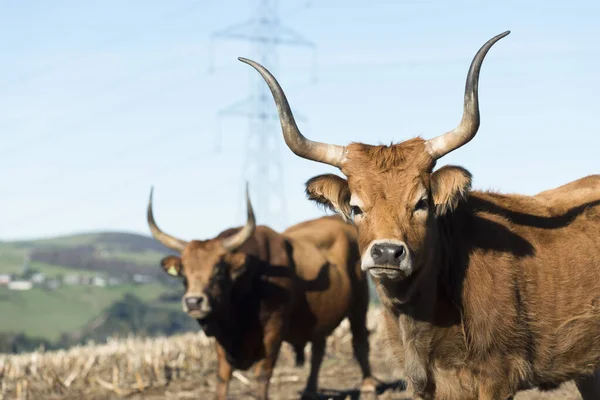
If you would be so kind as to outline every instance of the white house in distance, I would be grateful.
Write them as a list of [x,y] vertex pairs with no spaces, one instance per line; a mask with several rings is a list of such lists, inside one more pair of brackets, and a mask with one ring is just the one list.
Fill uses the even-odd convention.
[[10,282],[8,285],[8,289],[13,290],[24,291],[32,289],[33,285],[34,284],[30,281],[17,280]]
[[31,277],[31,281],[35,284],[36,284],[40,285],[44,283],[46,279],[46,276],[42,273],[39,272],[34,274]]
[[76,285],[80,283],[80,279],[79,275],[75,274],[71,274],[64,276],[63,281],[65,284],[70,285]]
[[12,280],[12,276],[9,274],[0,274],[0,286],[5,286],[9,284]]
[[94,277],[93,280],[93,285],[97,286],[98,287],[105,287],[107,283],[106,279],[101,277]]
[[152,276],[144,274],[134,274],[133,276],[133,280],[135,283],[142,284],[149,283],[153,281],[154,280]]

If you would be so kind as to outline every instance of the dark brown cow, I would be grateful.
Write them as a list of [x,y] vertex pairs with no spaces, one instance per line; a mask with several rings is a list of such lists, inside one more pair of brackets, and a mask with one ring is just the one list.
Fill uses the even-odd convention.
[[402,362],[417,398],[436,399],[508,399],[520,390],[535,387],[549,389],[569,380],[575,380],[584,399],[600,399],[600,176],[591,176],[534,196],[509,195],[471,190],[471,174],[461,167],[445,166],[434,171],[436,160],[470,141],[479,129],[478,81],[481,64],[491,46],[510,32],[506,32],[489,40],[474,57],[467,78],[462,121],[458,127],[443,135],[429,140],[415,138],[388,146],[375,146],[358,143],[343,146],[312,142],[299,133],[284,93],[275,79],[266,69],[254,62],[242,59],[260,72],[270,87],[277,104],[286,144],[299,156],[339,167],[347,179],[332,175],[317,176],[307,182],[307,197],[331,208],[355,223],[358,231],[363,270],[371,272],[385,308],[388,337],[396,358]]
[[182,278],[186,290],[182,300],[183,310],[197,320],[206,334],[215,337],[218,362],[217,399],[225,399],[233,369],[247,369],[255,364],[260,399],[266,399],[270,379],[283,341],[289,342],[297,352],[297,363],[303,363],[305,343],[312,342],[311,370],[305,392],[309,394],[316,392],[319,369],[324,355],[327,336],[347,317],[350,323],[354,353],[363,373],[362,390],[373,391],[375,387],[368,360],[369,348],[366,316],[369,299],[366,275],[360,269],[356,230],[337,216],[321,218],[297,224],[280,234],[265,226],[256,226],[251,204],[247,193],[248,216],[245,227],[226,230],[213,239],[187,242],[173,237],[161,231],[154,221],[151,192],[147,213],[148,223],[154,238],[170,248],[180,252],[182,256],[167,256],[160,263],[168,274]]

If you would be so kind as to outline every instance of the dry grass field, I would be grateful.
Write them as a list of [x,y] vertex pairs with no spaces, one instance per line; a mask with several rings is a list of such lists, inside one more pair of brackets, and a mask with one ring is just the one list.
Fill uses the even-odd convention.
[[[102,345],[88,345],[55,352],[39,352],[17,355],[0,355],[0,399],[70,399],[86,399],[90,400],[126,398],[139,400],[178,399],[210,399],[214,395],[216,363],[212,340],[201,333],[161,338],[144,339],[136,338],[112,340]],[[356,388],[360,382],[360,371],[352,356],[351,339],[348,325],[345,320],[329,339],[326,358],[323,363],[320,375],[320,399],[358,399]],[[371,357],[374,373],[383,382],[379,390],[379,399],[411,399],[410,393],[405,392],[401,374],[388,359],[388,352],[382,347],[381,326],[378,309],[370,310],[369,323],[371,331]],[[281,353],[271,386],[270,399],[298,399],[309,371],[309,357],[304,367],[294,368],[294,354],[286,345]],[[230,390],[230,399],[252,399],[253,379],[252,371],[237,371],[234,376]],[[544,393],[533,391],[519,393],[516,400],[537,400],[580,399],[573,384],[568,384],[554,392]],[[310,352],[310,345],[305,351]]]

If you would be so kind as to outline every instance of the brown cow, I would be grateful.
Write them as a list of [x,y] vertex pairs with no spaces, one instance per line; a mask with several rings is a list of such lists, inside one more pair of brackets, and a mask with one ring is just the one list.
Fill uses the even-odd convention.
[[388,337],[396,358],[402,363],[418,399],[509,399],[519,390],[536,387],[549,389],[574,378],[584,399],[600,399],[600,176],[591,176],[534,196],[509,195],[471,190],[471,174],[459,166],[445,166],[434,171],[436,160],[470,141],[479,129],[478,81],[481,64],[491,46],[510,32],[506,32],[489,40],[474,57],[467,78],[462,121],[458,127],[447,133],[429,140],[414,138],[398,144],[375,146],[358,143],[341,146],[309,141],[299,132],[284,93],[274,77],[262,66],[249,60],[240,59],[258,70],[270,87],[279,111],[285,142],[299,156],[338,167],[347,179],[330,174],[309,179],[306,190],[309,198],[329,207],[353,222],[358,230],[363,269],[372,275],[385,308]]
[[348,316],[350,324],[354,354],[363,373],[362,390],[372,392],[375,388],[368,359],[369,349],[366,315],[369,301],[367,279],[361,268],[355,229],[337,216],[320,218],[295,225],[280,234],[265,226],[256,226],[252,206],[247,192],[247,221],[244,227],[225,230],[214,239],[186,242],[166,234],[159,229],[153,218],[151,191],[147,214],[148,223],[154,238],[166,246],[181,253],[181,256],[168,256],[161,261],[162,268],[171,275],[182,278],[185,290],[182,300],[183,310],[198,321],[207,336],[215,336],[218,361],[217,399],[225,399],[233,369],[245,370],[255,364],[260,399],[267,399],[268,385],[283,341],[289,342],[297,352],[297,363],[303,363],[305,343],[312,342],[311,370],[305,393],[316,393],[319,369],[324,355],[327,336]]

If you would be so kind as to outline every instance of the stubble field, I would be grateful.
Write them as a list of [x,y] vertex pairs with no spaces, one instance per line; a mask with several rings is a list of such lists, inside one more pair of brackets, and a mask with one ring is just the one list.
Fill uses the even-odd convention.
[[[157,400],[162,399],[209,399],[214,396],[216,363],[213,340],[198,333],[170,337],[149,339],[133,338],[114,340],[106,344],[80,346],[65,351],[28,353],[14,356],[0,355],[0,399],[116,399],[120,398]],[[320,399],[359,399],[358,388],[361,378],[358,366],[353,358],[348,324],[345,320],[328,341],[327,353],[320,372]],[[389,400],[411,399],[411,395],[405,388],[401,373],[394,365],[383,343],[379,310],[371,309],[369,316],[371,351],[371,363],[376,377],[382,382],[378,389],[378,399]],[[294,367],[295,355],[287,345],[282,349],[271,385],[270,399],[298,399],[309,373],[310,345],[306,349],[307,361],[303,367]],[[520,393],[515,400],[574,400],[580,398],[573,384],[569,383],[554,392],[542,393],[531,391]],[[229,399],[253,399],[252,393],[254,388],[252,371],[237,371],[232,380]]]

